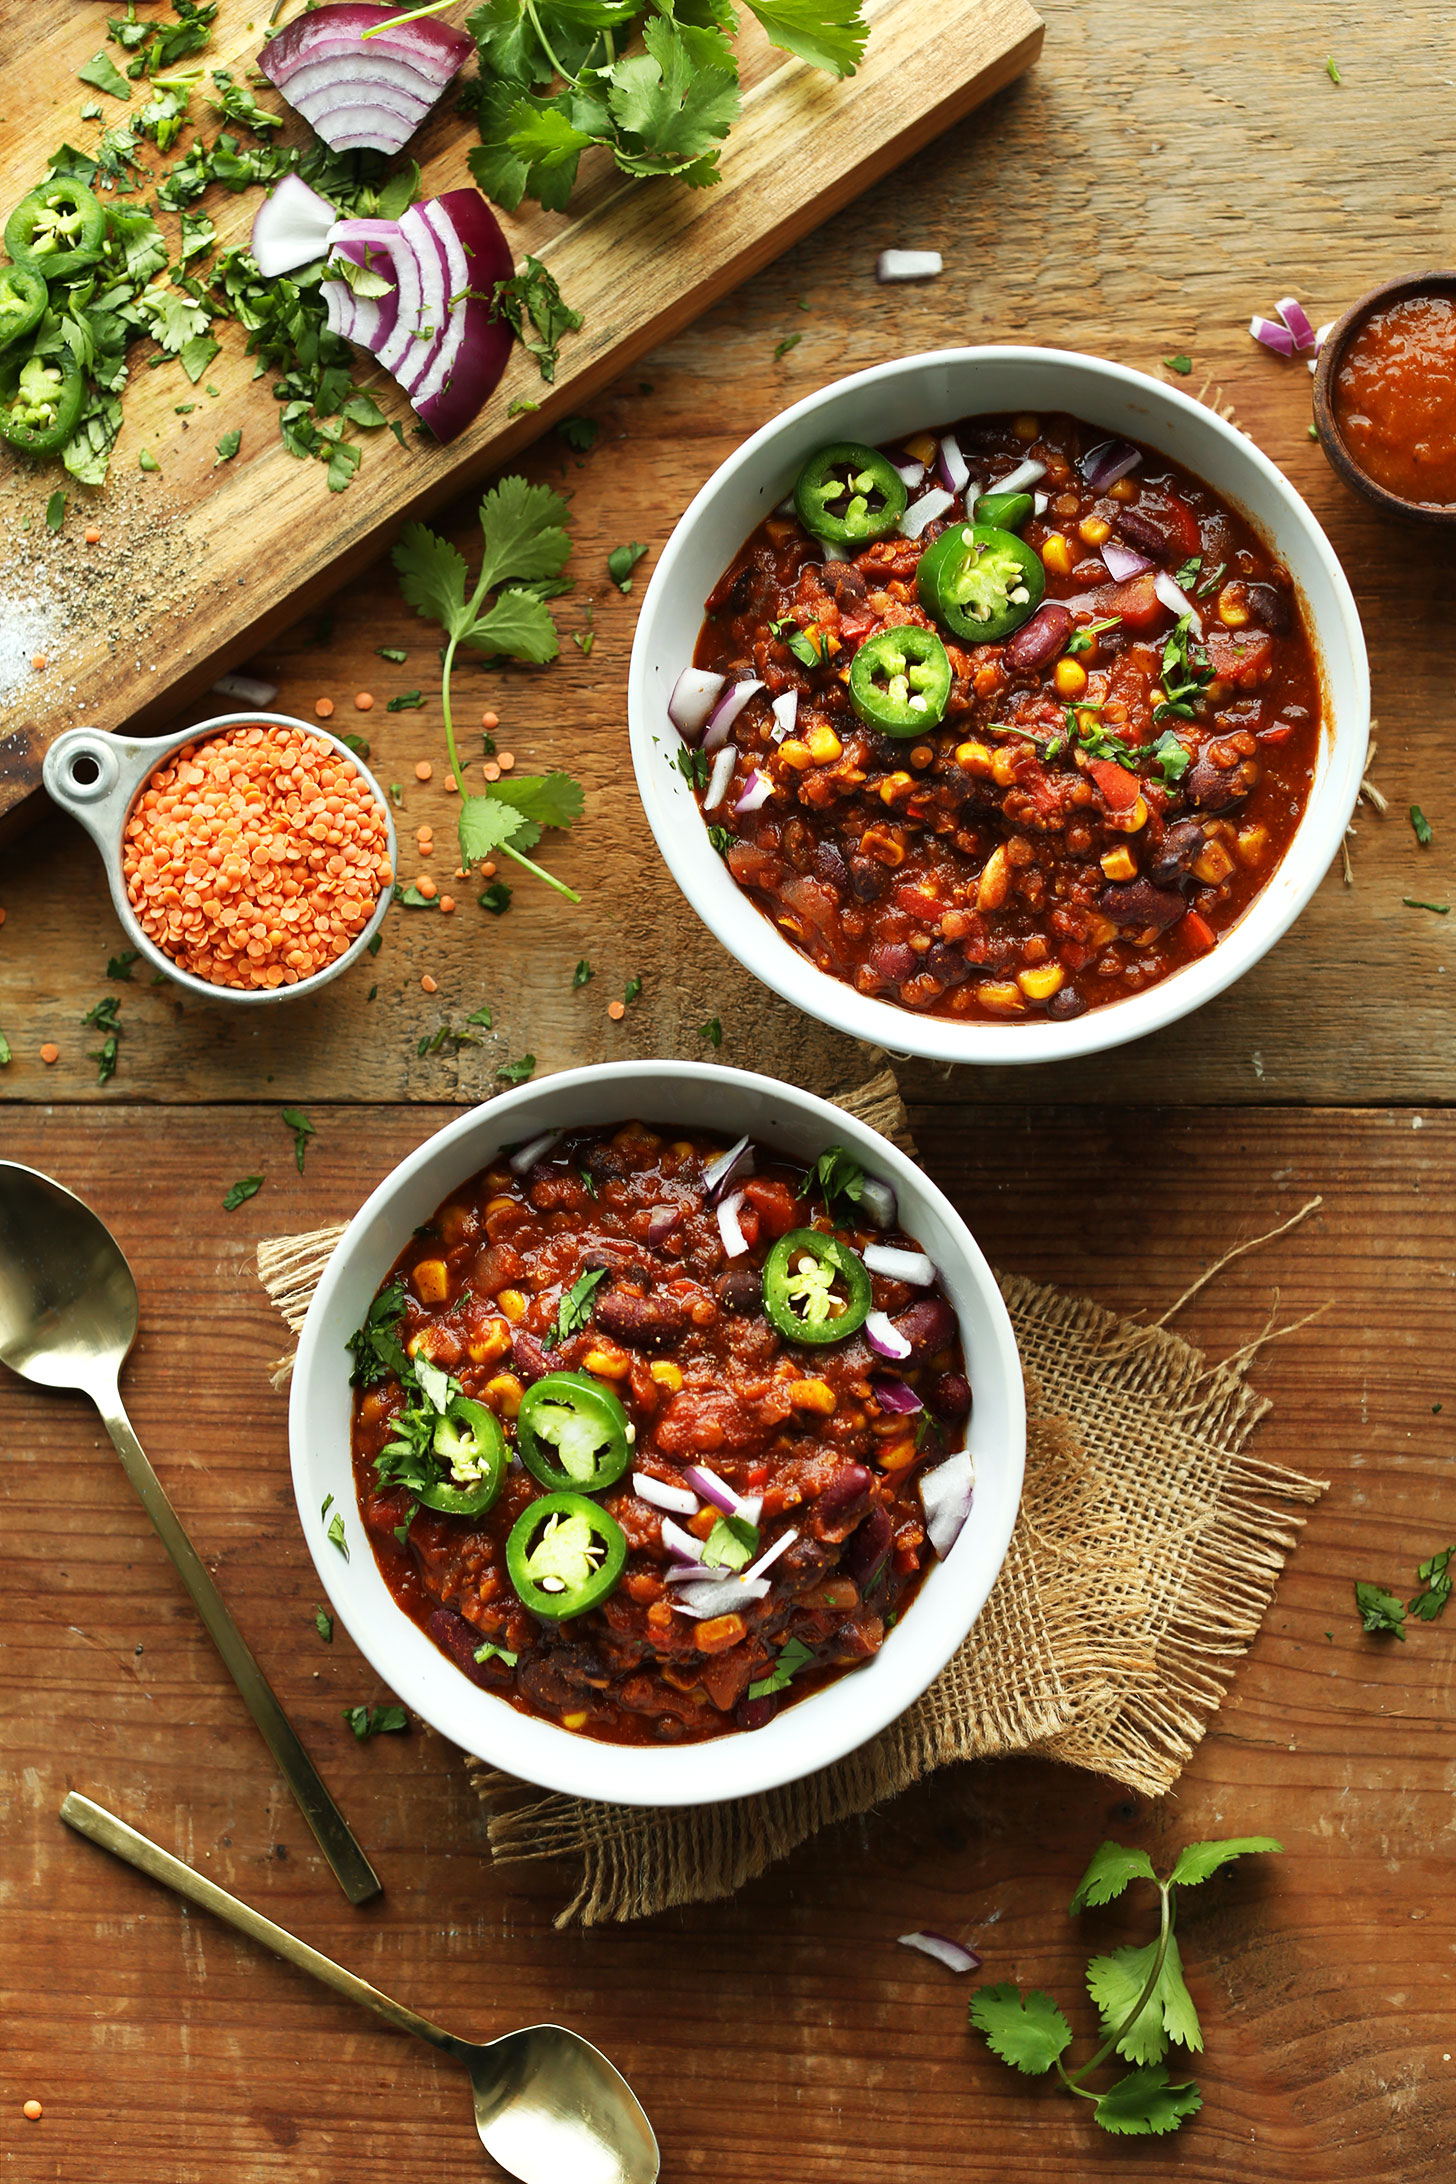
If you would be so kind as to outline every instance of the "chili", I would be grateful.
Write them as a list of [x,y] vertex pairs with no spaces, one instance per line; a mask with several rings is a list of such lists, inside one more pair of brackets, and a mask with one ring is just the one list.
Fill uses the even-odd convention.
[[1034,614],[1045,592],[1046,580],[1042,561],[1034,549],[1013,532],[988,523],[951,525],[922,555],[917,570],[917,591],[922,606],[957,636],[976,642],[991,642],[1008,636]]
[[8,348],[33,330],[40,321],[48,303],[48,288],[45,280],[36,268],[22,264],[0,267],[0,350]]
[[1032,495],[1024,492],[1008,493],[984,493],[976,499],[972,512],[973,522],[978,525],[990,526],[1017,533],[1033,515],[1035,505]]
[[85,378],[69,351],[55,358],[27,357],[13,378],[7,373],[6,391],[0,398],[0,438],[24,455],[43,456],[59,451],[72,435],[85,402]]
[[578,1492],[558,1492],[532,1502],[517,1521],[507,1540],[506,1561],[511,1581],[524,1606],[534,1614],[555,1622],[586,1614],[614,1593],[626,1562],[627,1540],[622,1529],[607,1512]]
[[817,1345],[845,1340],[862,1326],[873,1305],[872,1281],[862,1259],[837,1237],[813,1229],[796,1229],[776,1242],[763,1268],[763,1307],[773,1326],[793,1341]]
[[861,443],[838,443],[818,450],[803,467],[794,490],[795,504],[802,522],[815,536],[831,544],[855,548],[894,530],[907,507],[908,493],[903,481],[885,454]]
[[630,1463],[629,1420],[618,1397],[584,1372],[555,1372],[537,1381],[523,1398],[517,1421],[517,1444],[526,1467],[549,1489],[568,1489],[583,1493],[598,1493],[619,1479]]
[[859,718],[895,737],[918,735],[941,722],[952,687],[952,671],[943,642],[932,632],[908,624],[876,633],[860,646],[851,665],[849,687],[851,701]]
[[5,225],[4,236],[5,249],[15,265],[32,264],[46,276],[64,278],[90,265],[101,255],[106,229],[106,215],[97,195],[76,177],[59,176],[39,186],[16,204]]
[[432,1439],[433,1454],[448,1468],[449,1477],[418,1489],[419,1502],[432,1510],[459,1516],[479,1516],[490,1510],[500,1491],[507,1457],[506,1443],[498,1418],[483,1405],[463,1396],[455,1396],[435,1426]]

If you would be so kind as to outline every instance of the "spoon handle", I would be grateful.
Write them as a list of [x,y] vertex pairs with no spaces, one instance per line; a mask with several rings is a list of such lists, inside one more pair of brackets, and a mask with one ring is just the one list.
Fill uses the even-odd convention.
[[131,1425],[115,1388],[95,1393],[101,1416],[128,1476],[285,1779],[336,1878],[353,1904],[359,1905],[382,1893],[382,1884],[319,1775],[170,1502]]
[[450,2053],[462,2047],[455,2037],[359,1978],[187,1865],[110,1812],[79,1793],[70,1792],[61,1805],[60,1816],[67,1825],[189,1901],[214,1914],[341,1995],[369,2008],[394,2026]]

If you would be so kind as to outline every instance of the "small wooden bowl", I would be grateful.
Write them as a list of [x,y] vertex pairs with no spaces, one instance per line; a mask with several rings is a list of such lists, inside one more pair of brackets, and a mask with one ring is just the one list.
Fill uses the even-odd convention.
[[1342,481],[1385,513],[1433,528],[1456,527],[1456,506],[1433,506],[1410,502],[1375,481],[1358,464],[1339,434],[1332,401],[1336,376],[1351,339],[1376,310],[1416,294],[1435,293],[1456,296],[1456,271],[1435,271],[1406,276],[1374,288],[1351,305],[1333,327],[1321,348],[1314,379],[1313,407],[1320,444],[1330,464]]

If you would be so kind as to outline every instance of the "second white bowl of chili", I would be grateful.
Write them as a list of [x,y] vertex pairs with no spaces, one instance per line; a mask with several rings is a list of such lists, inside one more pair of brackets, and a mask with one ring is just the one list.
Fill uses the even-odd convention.
[[[1000,1064],[1072,1059],[1140,1037],[1190,1012],[1240,978],[1290,927],[1335,858],[1356,800],[1369,739],[1369,677],[1363,636],[1350,587],[1317,520],[1275,465],[1238,430],[1184,393],[1106,360],[1043,349],[989,347],[936,352],[882,364],[820,390],[763,427],[707,481],[675,528],[648,586],[634,642],[628,695],[634,765],[648,820],[676,881],[701,918],[747,968],[804,1011],[852,1035],[940,1061]],[[1013,606],[978,639],[975,583],[943,602],[931,574],[974,525],[995,525]],[[838,498],[826,501],[805,466],[846,443],[851,457]],[[1040,502],[985,505],[1007,483]]]
[[[774,1080],[709,1064],[633,1062],[576,1069],[501,1096],[445,1127],[400,1164],[370,1196],[333,1254],[308,1311],[292,1382],[289,1430],[299,1515],[321,1580],[352,1637],[389,1688],[444,1735],[520,1779],[572,1794],[622,1803],[694,1805],[768,1790],[834,1762],[878,1732],[921,1694],[974,1625],[1000,1569],[1018,1508],[1026,1430],[1016,1342],[994,1276],[953,1206],[908,1156],[837,1107]],[[482,1582],[481,1566],[492,1554],[441,1522],[413,1532],[424,1562],[396,1559],[369,1468],[375,1441],[358,1439],[366,1407],[351,1384],[350,1337],[362,1326],[396,1262],[404,1269],[413,1302],[408,1325],[421,1332],[418,1293],[435,1280],[443,1310],[466,1305],[468,1288],[494,1283],[503,1260],[491,1259],[506,1234],[464,1224],[483,1249],[456,1248],[450,1275],[416,1280],[417,1237],[447,1201],[477,1206],[483,1220],[508,1195],[508,1149],[566,1133],[565,1164],[538,1150],[512,1188],[536,1210],[554,1277],[527,1252],[520,1308],[537,1298],[555,1315],[573,1228],[558,1210],[588,1165],[569,1133],[596,1133],[619,1154],[600,1165],[601,1188],[651,1157],[613,1135],[635,1122],[668,1126],[657,1140],[672,1180],[652,1175],[656,1197],[675,1190],[691,1210],[700,1168],[666,1139],[733,1141],[746,1136],[759,1148],[760,1199],[772,1207],[775,1163],[808,1169],[833,1146],[895,1193],[897,1233],[921,1245],[933,1262],[936,1293],[953,1311],[956,1331],[935,1338],[949,1347],[927,1371],[943,1372],[947,1355],[962,1362],[971,1393],[971,1411],[946,1430],[935,1461],[965,1445],[972,1457],[975,1485],[970,1512],[942,1561],[924,1549],[925,1575],[875,1652],[849,1666],[841,1649],[838,1674],[756,1726],[734,1726],[731,1713],[702,1742],[658,1740],[648,1713],[637,1742],[580,1732],[589,1718],[566,1707],[560,1720],[543,1717],[538,1682],[524,1703],[488,1642],[457,1667],[451,1645],[496,1637],[510,1647],[490,1611],[505,1598],[519,1616],[502,1568]],[[675,1599],[692,1588],[664,1592],[653,1511],[606,1494],[647,1549],[629,1561],[623,1596],[635,1569],[646,1581],[639,1596]],[[634,1462],[648,1464],[659,1481],[692,1479],[686,1456],[665,1457],[666,1437],[635,1422],[648,1417],[629,1381],[617,1383],[633,1417]],[[712,1223],[699,1215],[690,1257],[701,1280],[677,1285],[685,1293],[716,1295]],[[659,1280],[635,1298],[629,1276],[618,1311],[648,1312],[672,1283]],[[533,1489],[524,1469],[513,1467],[500,1496],[529,1508]],[[569,1345],[554,1351],[608,1387],[602,1362]],[[800,1477],[816,1460],[806,1449],[825,1422],[798,1420]],[[767,1330],[759,1305],[725,1302],[740,1328]],[[371,1413],[397,1415],[397,1389],[385,1375]],[[541,1450],[525,1440],[515,1419],[515,1449],[538,1479]],[[649,1336],[633,1350],[643,1368],[672,1356]],[[844,1450],[824,1431],[821,1442],[836,1481],[843,1477]],[[591,1226],[598,1195],[575,1188],[580,1227]],[[682,1699],[684,1721],[710,1727],[699,1695]],[[584,1610],[571,1649],[573,1670],[592,1633]],[[763,1509],[764,1542],[781,1532],[786,1518]],[[461,1363],[461,1376],[484,1401],[500,1401]],[[794,1350],[806,1375],[822,1352]],[[491,1349],[493,1322],[481,1319],[482,1355]],[[931,1382],[917,1374],[930,1407],[940,1400]],[[823,1549],[822,1566],[831,1575],[839,1550]],[[940,1408],[964,1411],[964,1388]],[[525,1354],[502,1358],[527,1377]],[[703,1381],[703,1359],[696,1356],[689,1385]],[[687,1694],[695,1675],[680,1673],[675,1689]],[[453,1507],[449,1490],[425,1511]],[[519,1348],[524,1315],[507,1332]],[[753,1265],[741,1254],[725,1259],[728,1268]],[[740,1203],[737,1217],[749,1226],[751,1201]],[[705,1386],[700,1415],[719,1398]],[[499,1677],[499,1689],[480,1688],[483,1675]],[[893,1454],[880,1475],[894,1485]],[[725,1446],[722,1467],[740,1475]],[[534,1592],[529,1582],[519,1597],[529,1607]],[[835,1601],[825,1628],[845,1610]],[[877,1375],[896,1371],[869,1359]],[[519,1306],[500,1293],[507,1315]],[[798,1593],[814,1579],[799,1573]],[[594,1327],[615,1324],[604,1312]],[[846,1206],[852,1224],[866,1221]]]

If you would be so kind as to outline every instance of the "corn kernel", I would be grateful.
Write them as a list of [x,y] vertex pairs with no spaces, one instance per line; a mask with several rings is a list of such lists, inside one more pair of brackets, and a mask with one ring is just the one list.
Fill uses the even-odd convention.
[[590,1350],[583,1361],[582,1369],[591,1374],[608,1379],[625,1379],[629,1373],[631,1365],[630,1357],[617,1349],[598,1345]]
[[1099,547],[1110,537],[1112,526],[1106,519],[1094,516],[1089,516],[1081,521],[1078,527],[1078,533],[1083,542],[1092,547]]
[[1108,488],[1108,496],[1120,502],[1130,502],[1135,498],[1138,488],[1131,479],[1125,477],[1113,482]]
[[976,993],[981,1004],[996,1013],[1009,1014],[1023,1012],[1025,1003],[1018,984],[1012,981],[986,981],[977,986]]
[[993,754],[991,765],[991,776],[997,785],[1006,788],[1013,786],[1016,780],[1016,752],[1012,746],[1000,746]]
[[1123,811],[1107,813],[1105,822],[1110,828],[1127,833],[1136,833],[1146,824],[1149,814],[1147,803],[1140,793],[1132,806]]
[[1089,912],[1087,916],[1087,940],[1090,945],[1096,947],[1105,946],[1116,937],[1117,927],[1109,920],[1094,912]]
[[876,825],[867,828],[860,838],[859,849],[862,854],[870,856],[891,869],[904,862],[906,851],[904,842],[898,838],[895,832],[884,826]]
[[914,778],[909,772],[897,771],[889,776],[881,783],[879,792],[883,801],[892,806],[897,802],[903,800],[914,788]]
[[1059,964],[1050,963],[1033,969],[1025,969],[1018,973],[1017,982],[1023,994],[1029,999],[1035,1001],[1047,1000],[1059,990],[1064,982],[1064,971]]
[[570,1730],[578,1730],[585,1725],[589,1717],[587,1710],[571,1712],[562,1716],[562,1725]]
[[964,769],[982,778],[990,777],[992,769],[992,753],[986,745],[978,741],[968,741],[956,747],[954,755],[956,763]]
[[676,1392],[682,1388],[684,1376],[680,1368],[670,1360],[658,1360],[652,1362],[649,1369],[652,1380],[672,1392]]
[[1267,850],[1269,837],[1267,827],[1255,824],[1242,829],[1237,836],[1238,853],[1243,862],[1252,866],[1260,864]]
[[1216,605],[1220,621],[1228,628],[1243,628],[1250,622],[1251,617],[1248,609],[1233,586],[1227,584],[1221,591]]
[[1070,547],[1065,537],[1059,533],[1051,533],[1044,542],[1040,550],[1044,566],[1054,574],[1065,576],[1070,574],[1072,567],[1072,556]]
[[1103,854],[1100,860],[1102,871],[1108,880],[1116,882],[1131,881],[1137,877],[1137,864],[1130,850],[1126,846],[1121,845]]
[[[989,857],[979,877],[977,885],[976,907],[978,911],[998,909],[1004,905],[1009,888],[1009,868],[1004,844],[998,844]],[[984,999],[987,989],[982,985],[980,991]]]
[[1057,661],[1054,672],[1054,682],[1058,694],[1067,699],[1075,699],[1082,696],[1087,686],[1087,673],[1077,659],[1062,657]]
[[779,755],[783,764],[795,770],[805,770],[812,761],[808,743],[798,738],[792,738],[785,741],[780,747]]
[[934,459],[938,448],[938,440],[930,433],[921,433],[903,443],[907,455],[927,465]]
[[837,1399],[833,1388],[823,1379],[805,1378],[794,1383],[788,1391],[791,1404],[796,1410],[802,1410],[825,1416],[832,1415],[836,1408]]
[[514,1419],[518,1414],[524,1393],[523,1384],[517,1376],[511,1373],[502,1373],[494,1376],[486,1385],[484,1392],[486,1402],[501,1416],[507,1419]]
[[510,1322],[517,1323],[523,1318],[527,1307],[527,1300],[523,1293],[515,1289],[504,1289],[499,1293],[496,1301],[501,1311]]
[[506,1353],[511,1345],[510,1325],[503,1319],[493,1319],[468,1342],[467,1354],[474,1364],[488,1364]]
[[913,1438],[907,1437],[875,1452],[875,1461],[882,1470],[892,1472],[907,1468],[915,1461],[917,1453]]
[[835,731],[826,722],[815,725],[804,740],[811,757],[815,763],[826,763],[838,758],[842,752],[842,743]]
[[1038,438],[1039,428],[1039,418],[1031,413],[1021,413],[1013,420],[1013,430],[1017,438],[1028,444]]
[[448,1295],[449,1282],[447,1269],[443,1261],[438,1259],[429,1259],[418,1262],[412,1271],[411,1279],[419,1300],[426,1305],[443,1303]]
[[694,1156],[695,1148],[692,1141],[684,1140],[673,1141],[669,1149],[672,1154],[681,1161]]
[[491,1198],[485,1206],[484,1215],[487,1220],[503,1212],[515,1210],[520,1204],[520,1200],[508,1195],[498,1195]]
[[1233,860],[1220,841],[1209,839],[1193,862],[1192,869],[1197,878],[1205,884],[1213,885],[1222,881],[1233,870]]

